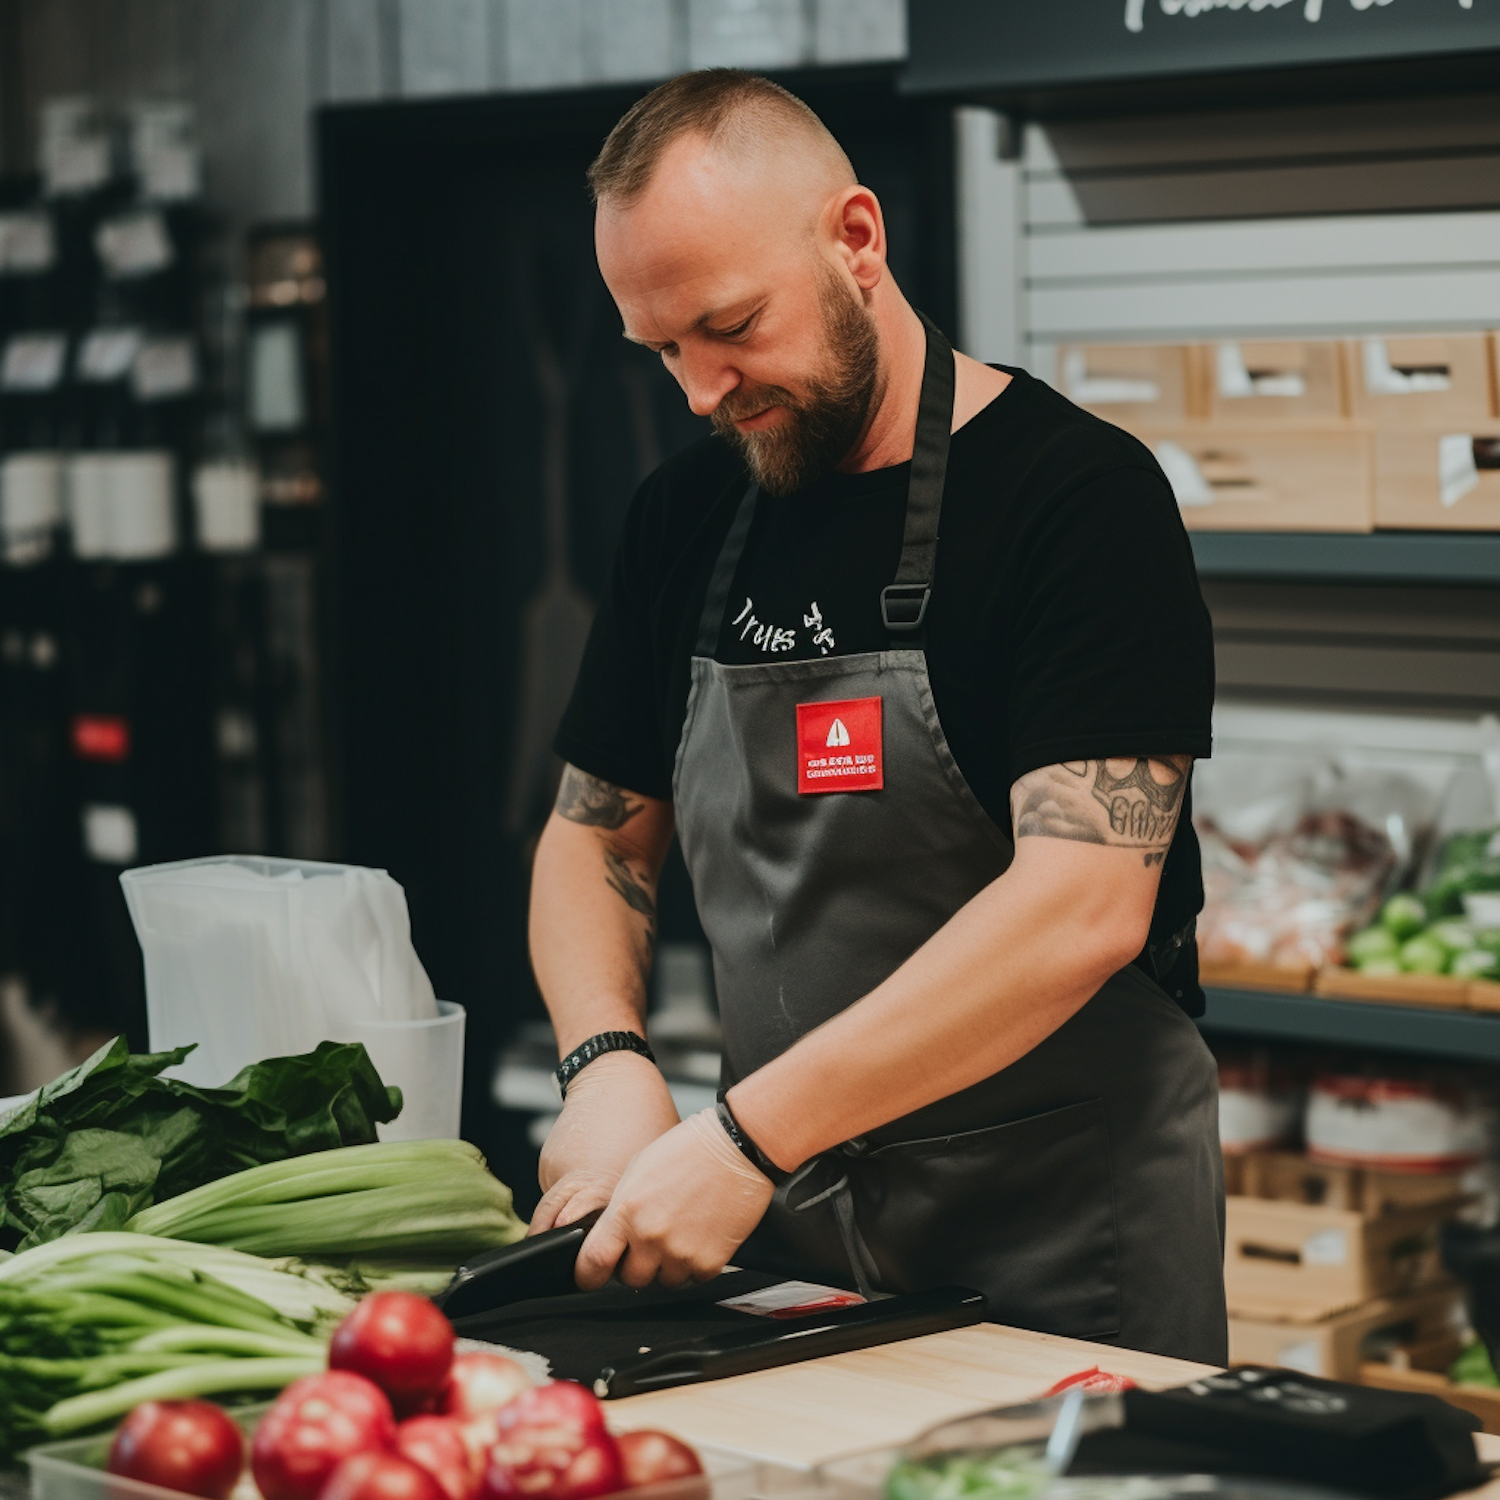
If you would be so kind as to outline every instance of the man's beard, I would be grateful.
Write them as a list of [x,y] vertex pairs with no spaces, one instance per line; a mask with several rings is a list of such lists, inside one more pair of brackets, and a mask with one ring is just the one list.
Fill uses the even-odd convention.
[[[829,271],[818,288],[826,354],[824,371],[807,381],[807,396],[799,398],[777,385],[740,388],[727,397],[712,414],[713,426],[744,456],[754,480],[771,495],[788,495],[809,485],[844,461],[864,431],[879,383],[878,338],[873,318]],[[771,406],[782,407],[786,414],[774,427],[745,433],[735,427],[733,420],[754,415]]]

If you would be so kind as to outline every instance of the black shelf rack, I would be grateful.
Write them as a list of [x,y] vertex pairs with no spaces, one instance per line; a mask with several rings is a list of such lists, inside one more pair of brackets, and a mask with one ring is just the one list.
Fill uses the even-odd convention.
[[1500,532],[1392,532],[1365,534],[1230,532],[1192,532],[1190,536],[1200,576],[1208,578],[1317,579],[1330,581],[1423,584],[1500,585]]
[[1329,998],[1317,995],[1207,986],[1207,1011],[1198,1023],[1204,1031],[1217,1035],[1244,1035],[1263,1039],[1363,1047],[1466,1062],[1500,1063],[1500,1015]]

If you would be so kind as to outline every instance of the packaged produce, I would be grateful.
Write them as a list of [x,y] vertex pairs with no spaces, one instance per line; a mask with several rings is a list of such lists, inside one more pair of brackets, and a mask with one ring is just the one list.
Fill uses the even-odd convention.
[[1308,1157],[1312,1160],[1336,1164],[1361,1165],[1387,1171],[1440,1174],[1463,1171],[1485,1158],[1490,1118],[1471,1088],[1454,1079],[1368,1075],[1326,1072],[1316,1076],[1309,1093],[1305,1127]]
[[1220,1147],[1229,1155],[1262,1150],[1297,1140],[1300,1134],[1305,1095],[1300,1075],[1283,1063],[1274,1062],[1264,1048],[1245,1053],[1225,1054],[1218,1059]]
[[452,1139],[354,1146],[266,1164],[211,1182],[136,1215],[127,1222],[128,1230],[235,1247],[253,1254],[306,1256],[427,1255],[447,1258],[452,1262],[523,1238],[526,1225],[513,1212],[511,1191],[487,1172],[482,1155],[470,1144]]
[[0,1244],[23,1249],[74,1231],[117,1229],[140,1210],[248,1167],[336,1147],[375,1142],[377,1123],[393,1120],[401,1108],[400,1092],[385,1088],[361,1045],[324,1043],[307,1055],[269,1059],[247,1068],[221,1088],[201,1088],[160,1076],[188,1056],[192,1048],[135,1056],[119,1037],[76,1068],[56,1079],[0,1125]]
[[160,1402],[148,1401],[135,1408],[115,1436],[107,1461],[110,1473],[210,1500],[226,1500],[238,1481],[244,1465],[245,1445],[241,1430],[221,1407],[205,1401]]
[[1205,907],[1198,924],[1199,956],[1208,964],[1266,964],[1293,969],[1342,962],[1349,936],[1371,920],[1384,898],[1412,868],[1433,813],[1433,793],[1411,780],[1391,773],[1342,769],[1331,762],[1290,762],[1231,756],[1199,768],[1195,820],[1203,852]]

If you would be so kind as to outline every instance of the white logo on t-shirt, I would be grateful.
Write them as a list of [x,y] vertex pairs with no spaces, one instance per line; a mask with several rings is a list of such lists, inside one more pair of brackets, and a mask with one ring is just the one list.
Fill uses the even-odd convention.
[[838,747],[847,746],[850,742],[849,732],[841,719],[835,718],[830,728],[825,742],[827,747]]

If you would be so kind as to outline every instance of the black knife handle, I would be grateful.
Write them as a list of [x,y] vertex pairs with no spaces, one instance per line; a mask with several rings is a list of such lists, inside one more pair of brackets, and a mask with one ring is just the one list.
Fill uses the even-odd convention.
[[965,1287],[947,1286],[894,1296],[820,1315],[783,1319],[752,1316],[749,1326],[729,1329],[649,1353],[601,1370],[593,1385],[599,1398],[617,1398],[764,1369],[979,1323],[986,1315],[984,1295]]
[[448,1286],[432,1300],[452,1319],[462,1318],[518,1302],[578,1292],[574,1277],[578,1251],[603,1210],[596,1210],[575,1221],[485,1253],[458,1268]]

